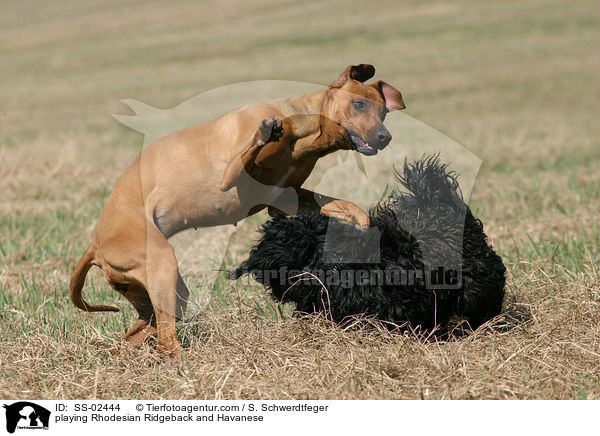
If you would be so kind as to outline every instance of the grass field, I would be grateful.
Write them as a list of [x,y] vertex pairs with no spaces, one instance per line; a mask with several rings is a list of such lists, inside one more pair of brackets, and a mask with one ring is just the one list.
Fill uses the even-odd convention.
[[[0,340],[0,399],[140,398],[187,399],[600,399],[600,124],[598,118],[600,91],[600,10],[594,0],[381,2],[341,1],[222,1],[162,3],[163,2],[5,1],[0,16]],[[116,304],[124,310],[118,314],[83,314],[68,299],[68,280],[79,257],[86,248],[105,201],[120,174],[140,150],[144,137],[114,120],[112,113],[130,113],[120,100],[129,97],[165,109],[215,87],[248,80],[280,79],[329,84],[348,63],[374,63],[378,77],[398,87],[405,96],[409,114],[461,143],[483,160],[469,203],[508,266],[507,299],[503,316],[464,339],[445,343],[373,330],[344,331],[322,319],[291,318],[289,309],[275,306],[257,284],[246,286],[219,280],[213,289],[202,272],[219,258],[212,253],[215,233],[187,232],[174,238],[181,269],[197,303],[180,329],[187,346],[183,359],[163,359],[148,347],[131,348],[119,341],[135,318],[127,302],[110,290],[99,271],[89,273],[85,291],[88,301]],[[233,250],[242,256],[253,236],[250,230],[234,240]]]

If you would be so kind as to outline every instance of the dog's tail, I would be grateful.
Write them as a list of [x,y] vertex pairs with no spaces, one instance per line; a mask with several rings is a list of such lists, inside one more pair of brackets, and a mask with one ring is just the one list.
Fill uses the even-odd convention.
[[86,251],[79,261],[71,278],[70,283],[70,297],[75,306],[82,310],[89,312],[102,311],[120,311],[117,307],[106,305],[98,305],[90,304],[83,300],[81,294],[87,273],[92,265],[92,261],[94,258],[94,250],[91,245]]

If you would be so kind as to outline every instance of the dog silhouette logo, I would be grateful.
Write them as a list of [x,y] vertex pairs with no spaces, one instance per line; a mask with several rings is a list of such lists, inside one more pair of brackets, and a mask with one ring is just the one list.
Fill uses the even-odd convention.
[[9,433],[14,433],[16,429],[48,429],[50,416],[51,412],[43,407],[31,402],[21,401],[23,402],[17,402],[10,405],[4,405],[6,416],[6,428]]

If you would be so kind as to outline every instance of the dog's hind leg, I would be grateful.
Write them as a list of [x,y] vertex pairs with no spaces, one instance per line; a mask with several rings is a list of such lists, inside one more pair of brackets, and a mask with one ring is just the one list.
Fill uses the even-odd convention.
[[138,321],[128,331],[124,336],[125,340],[131,344],[135,345],[147,342],[150,339],[156,339],[157,335],[157,331],[155,327],[151,325],[146,321],[138,318]]
[[[157,336],[157,349],[170,355],[177,355],[180,348],[180,344],[177,338],[176,325],[176,320],[183,317],[189,293],[179,273],[177,262],[173,248],[156,226],[148,223],[146,242],[146,288],[156,316]],[[178,290],[182,294],[178,296]]]
[[111,238],[103,241],[102,258],[103,262],[102,267],[113,287],[122,293],[134,307],[138,313],[139,318],[135,325],[124,336],[131,342],[138,343],[156,334],[158,350],[172,355],[176,354],[180,346],[175,327],[176,319],[183,317],[189,292],[179,274],[174,250],[154,223],[149,222],[142,226],[117,233]]
[[123,291],[117,288],[134,307],[138,313],[138,319],[132,328],[128,330],[124,337],[127,341],[133,344],[137,344],[145,342],[151,338],[156,339],[156,321],[153,307],[151,301],[145,288],[138,285],[130,285]]

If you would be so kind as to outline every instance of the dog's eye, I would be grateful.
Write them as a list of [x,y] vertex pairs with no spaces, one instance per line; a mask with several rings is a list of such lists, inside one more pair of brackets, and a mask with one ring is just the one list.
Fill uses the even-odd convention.
[[364,111],[366,108],[366,104],[362,101],[352,101],[352,103],[355,109],[360,112]]

